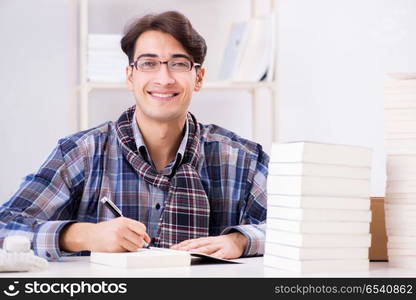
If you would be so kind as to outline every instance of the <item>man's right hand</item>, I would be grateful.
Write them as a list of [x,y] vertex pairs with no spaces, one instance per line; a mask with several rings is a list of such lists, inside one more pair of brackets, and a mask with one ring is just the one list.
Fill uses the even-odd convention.
[[144,224],[135,220],[124,217],[119,217],[108,221],[101,222],[96,224],[92,223],[73,223],[68,225],[61,231],[60,238],[60,246],[61,250],[69,252],[76,252],[86,250],[100,252],[114,252],[135,251],[143,246],[145,242],[150,243],[151,239],[146,232],[146,228]]

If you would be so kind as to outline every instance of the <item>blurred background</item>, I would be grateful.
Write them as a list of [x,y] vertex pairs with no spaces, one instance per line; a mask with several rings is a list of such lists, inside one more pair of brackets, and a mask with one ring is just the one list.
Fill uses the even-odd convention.
[[[416,72],[416,0],[236,0],[140,0],[0,0],[0,32],[1,36],[0,61],[0,139],[0,202],[6,201],[18,187],[24,176],[37,170],[56,144],[58,139],[87,127],[92,127],[108,120],[116,120],[123,110],[135,103],[131,93],[125,90],[123,82],[92,84],[87,75],[88,35],[121,35],[126,25],[135,17],[174,9],[186,15],[200,34],[205,37],[208,47],[205,67],[207,71],[205,88],[194,96],[190,109],[202,123],[214,123],[231,130],[242,136],[260,142],[268,153],[272,143],[303,140],[364,146],[374,148],[371,196],[383,196],[385,183],[383,92],[385,82],[391,72]],[[220,78],[233,24],[267,16],[273,12],[272,32],[273,36],[272,59],[268,67],[269,78],[265,81],[237,82]]]

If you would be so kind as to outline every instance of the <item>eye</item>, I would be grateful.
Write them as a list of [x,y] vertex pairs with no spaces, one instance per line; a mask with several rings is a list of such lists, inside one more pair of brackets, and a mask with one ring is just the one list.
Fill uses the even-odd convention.
[[190,62],[186,61],[171,61],[170,64],[171,67],[175,69],[189,69],[190,67]]
[[139,60],[138,63],[138,67],[142,69],[149,69],[156,68],[158,64],[158,61],[154,60]]

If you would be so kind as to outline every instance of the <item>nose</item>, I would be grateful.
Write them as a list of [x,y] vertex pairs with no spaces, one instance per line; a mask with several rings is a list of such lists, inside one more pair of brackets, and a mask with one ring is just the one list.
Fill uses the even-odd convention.
[[171,85],[175,83],[175,79],[172,75],[172,74],[169,70],[167,64],[162,64],[160,70],[156,72],[155,83],[163,86],[166,85]]

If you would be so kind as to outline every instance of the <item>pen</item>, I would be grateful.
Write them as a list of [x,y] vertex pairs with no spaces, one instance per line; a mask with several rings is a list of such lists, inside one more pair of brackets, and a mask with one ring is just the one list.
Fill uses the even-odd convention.
[[[122,215],[122,213],[120,209],[108,198],[104,196],[100,201],[103,205],[107,207],[116,217],[121,217]],[[148,244],[144,241],[143,249],[144,248],[150,248],[150,244]]]

